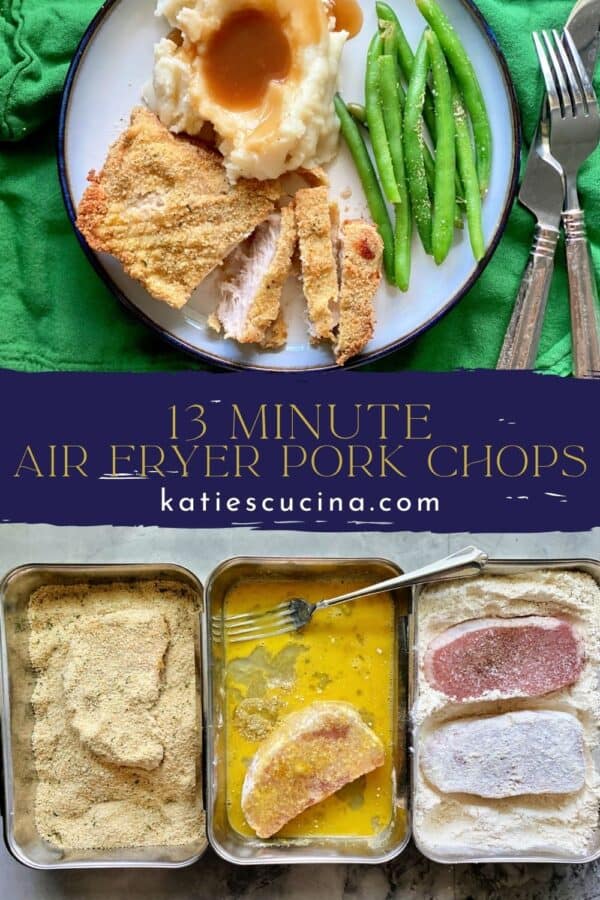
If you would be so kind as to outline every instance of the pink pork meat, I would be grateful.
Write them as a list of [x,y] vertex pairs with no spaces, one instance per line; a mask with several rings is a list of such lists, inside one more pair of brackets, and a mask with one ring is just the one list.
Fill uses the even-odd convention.
[[425,676],[432,687],[458,701],[480,698],[491,692],[497,692],[506,697],[536,697],[561,689],[577,681],[584,665],[585,656],[583,644],[570,624],[562,619],[546,616],[531,616],[515,618],[490,618],[468,621],[449,628],[431,642],[427,650],[424,662]]

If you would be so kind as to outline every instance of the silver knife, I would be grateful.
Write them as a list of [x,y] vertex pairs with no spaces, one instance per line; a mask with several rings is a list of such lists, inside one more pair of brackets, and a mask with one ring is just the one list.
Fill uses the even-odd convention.
[[558,241],[565,194],[565,185],[562,169],[550,154],[547,122],[543,117],[530,150],[525,173],[518,198],[524,206],[532,212],[537,221],[532,249],[515,304],[514,310],[496,369],[534,369],[554,266],[554,260]]

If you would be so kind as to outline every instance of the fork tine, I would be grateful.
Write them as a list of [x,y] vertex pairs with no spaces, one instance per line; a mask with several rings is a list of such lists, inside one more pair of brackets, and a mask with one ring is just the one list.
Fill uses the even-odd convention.
[[237,623],[242,624],[247,621],[252,620],[252,621],[261,619],[272,615],[289,607],[289,601],[285,601],[277,605],[261,612],[254,612],[232,615],[234,616],[227,616],[225,620],[226,626],[230,623]]
[[260,641],[265,640],[285,634],[291,633],[296,631],[295,625],[291,622],[287,625],[275,630],[267,631],[257,634],[246,632],[241,632],[237,635],[228,638],[228,643],[237,643],[244,642],[251,639],[255,641]]
[[561,106],[559,101],[559,97],[552,70],[545,49],[538,32],[533,32],[532,36],[538,58],[541,71],[545,82],[549,109],[551,113],[557,112],[561,112]]
[[253,625],[247,625],[249,624],[230,626],[226,625],[226,634],[228,638],[244,633],[251,634],[256,634],[276,628],[289,622],[293,624],[293,618],[288,614],[280,614],[260,623]]
[[569,87],[550,34],[549,32],[543,30],[542,35],[550,60],[550,64],[559,96],[559,101],[561,106],[563,117],[573,117],[575,113]]
[[572,63],[566,48],[558,32],[553,29],[552,34],[554,40],[554,44],[559,56],[562,69],[566,76],[569,91],[573,104],[575,116],[580,114],[586,110],[583,93],[583,89],[577,74],[573,67]]
[[597,98],[592,84],[570,32],[566,29],[563,34],[563,41],[566,45],[569,55],[578,74],[580,83],[589,109],[596,109],[598,105]]

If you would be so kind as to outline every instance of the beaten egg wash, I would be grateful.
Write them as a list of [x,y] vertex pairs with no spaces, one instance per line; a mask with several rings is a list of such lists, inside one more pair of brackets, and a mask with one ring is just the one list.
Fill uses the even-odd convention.
[[[248,765],[261,743],[279,719],[318,700],[344,701],[353,704],[384,744],[387,756],[384,765],[299,815],[278,833],[279,838],[334,837],[377,838],[391,825],[394,809],[394,705],[397,701],[395,614],[392,596],[385,594],[319,612],[303,631],[258,641],[226,645],[226,757],[228,815],[233,828],[243,835],[254,835],[241,810],[241,792]],[[312,602],[366,586],[370,580],[355,577],[346,579],[285,579],[263,578],[241,580],[230,589],[225,602],[225,616],[268,609],[283,600],[300,596]]]

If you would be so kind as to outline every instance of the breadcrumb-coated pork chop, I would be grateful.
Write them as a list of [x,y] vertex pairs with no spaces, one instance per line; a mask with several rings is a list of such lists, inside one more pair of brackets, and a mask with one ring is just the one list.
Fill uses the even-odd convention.
[[348,220],[342,226],[340,240],[340,274],[339,321],[335,346],[336,362],[341,366],[362,351],[366,345],[373,337],[375,324],[374,299],[381,281],[381,269],[383,250],[383,242],[375,226],[366,220]]
[[255,343],[264,348],[282,346],[286,342],[287,332],[281,309],[281,299],[284,286],[290,273],[296,240],[296,226],[293,206],[289,206],[270,216],[249,239],[237,248],[226,261],[221,286],[221,300],[214,315],[208,320],[211,327],[242,344]]
[[333,340],[333,332],[337,319],[338,289],[338,275],[333,232],[337,227],[336,214],[330,203],[327,186],[300,189],[295,196],[296,217],[298,232],[302,279],[304,292],[307,303],[309,331],[314,343]]
[[171,134],[149,110],[140,107],[133,110],[130,126],[111,147],[103,169],[99,174],[93,171],[88,176],[90,183],[79,205],[77,226],[93,250],[111,254],[120,260],[128,274],[141,283],[152,296],[176,308],[184,306],[203,279],[214,269],[272,213],[282,190],[278,182],[239,181],[234,187],[228,183],[220,154],[190,138]]
[[242,792],[242,808],[247,821],[260,838],[269,838],[281,830],[285,824],[305,810],[332,795],[349,783],[383,765],[385,758],[384,748],[378,736],[365,724],[357,710],[349,703],[322,700],[284,718],[260,746],[251,763],[246,775]]

